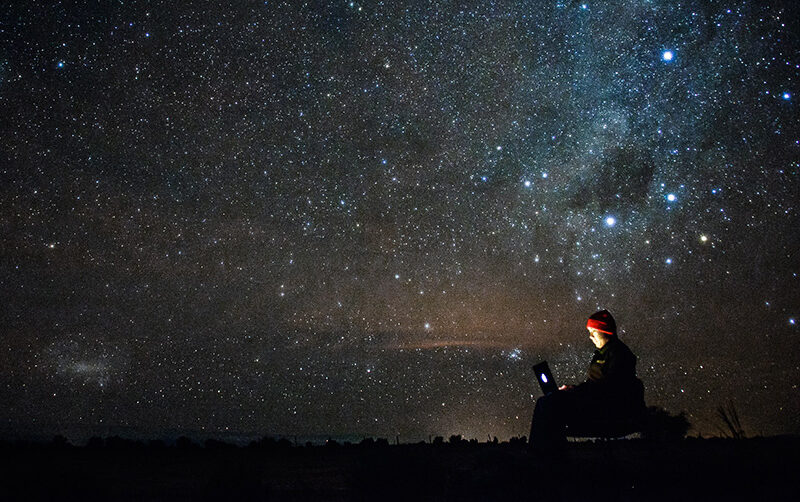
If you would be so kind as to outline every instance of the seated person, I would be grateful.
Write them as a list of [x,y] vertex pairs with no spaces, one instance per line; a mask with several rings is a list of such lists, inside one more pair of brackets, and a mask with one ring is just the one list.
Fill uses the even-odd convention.
[[618,337],[614,319],[607,310],[601,310],[592,315],[586,324],[589,336],[596,348],[594,355],[590,364],[586,381],[576,386],[562,386],[556,391],[537,399],[532,422],[530,438],[531,447],[538,450],[545,450],[558,448],[565,444],[567,429],[581,431],[618,426],[638,420],[644,413],[643,387],[635,373],[636,357]]

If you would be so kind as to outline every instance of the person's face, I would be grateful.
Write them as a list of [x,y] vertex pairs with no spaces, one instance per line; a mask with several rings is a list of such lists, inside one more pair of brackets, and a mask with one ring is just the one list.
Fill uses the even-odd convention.
[[597,349],[601,349],[605,344],[607,340],[603,333],[601,333],[596,330],[589,328],[587,328],[589,332],[589,336],[591,340]]

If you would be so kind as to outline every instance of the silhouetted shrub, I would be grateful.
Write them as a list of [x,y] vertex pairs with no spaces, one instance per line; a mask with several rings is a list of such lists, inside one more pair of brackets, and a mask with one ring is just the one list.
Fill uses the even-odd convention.
[[276,447],[276,441],[273,437],[265,436],[260,439],[252,441],[247,446],[251,448],[264,449],[270,449]]
[[513,437],[509,439],[509,444],[512,445],[523,445],[527,444],[527,439],[526,435],[521,437]]
[[717,408],[717,416],[721,423],[721,425],[715,424],[717,429],[722,435],[724,437],[735,439],[742,439],[746,437],[745,432],[740,422],[736,408],[732,401],[728,401],[727,405],[722,405]]
[[691,426],[691,425],[683,411],[677,415],[673,415],[663,408],[652,406],[647,408],[647,413],[645,422],[642,433],[645,439],[664,441],[673,441],[683,439]]
[[373,438],[370,437],[362,439],[359,443],[359,445],[363,447],[371,447],[375,446],[375,442]]
[[88,441],[86,447],[90,449],[99,449],[104,448],[105,444],[104,440],[100,437],[96,436],[92,436]]
[[448,441],[451,445],[456,445],[461,444],[463,440],[461,435],[451,435]]
[[438,446],[443,444],[444,442],[444,438],[441,436],[436,436],[433,440],[432,444]]
[[236,447],[235,445],[218,440],[210,438],[204,442],[205,448],[209,450],[216,450],[235,449]]
[[388,447],[389,445],[389,443],[387,439],[385,438],[378,438],[376,441],[376,447]]
[[148,444],[148,448],[155,450],[161,450],[166,448],[166,444],[163,440],[157,439],[155,440],[150,440]]
[[57,435],[52,438],[51,445],[56,448],[61,449],[71,448],[71,445],[66,437],[62,435]]
[[185,436],[180,436],[176,441],[175,447],[181,450],[189,450],[193,449],[198,448],[198,445],[189,438]]
[[143,446],[143,444],[133,440],[120,437],[115,435],[110,437],[106,438],[105,443],[106,448],[117,450],[129,450],[138,448]]
[[330,438],[328,438],[325,443],[325,447],[334,448],[338,448],[340,445],[337,441]]

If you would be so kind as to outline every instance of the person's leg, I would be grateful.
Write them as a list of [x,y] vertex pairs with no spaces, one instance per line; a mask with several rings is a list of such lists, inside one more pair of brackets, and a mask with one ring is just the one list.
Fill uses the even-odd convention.
[[564,430],[564,417],[565,409],[569,407],[569,397],[566,392],[558,391],[544,396],[537,399],[532,419],[529,443],[531,448],[540,451],[557,449],[563,446],[566,440]]

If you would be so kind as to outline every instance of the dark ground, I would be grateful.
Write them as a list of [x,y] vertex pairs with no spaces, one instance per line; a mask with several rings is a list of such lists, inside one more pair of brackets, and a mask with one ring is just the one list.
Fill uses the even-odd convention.
[[631,440],[571,444],[564,458],[551,461],[528,454],[523,445],[487,444],[372,446],[235,448],[218,445],[212,448],[116,445],[89,447],[7,444],[0,446],[2,476],[0,500],[336,500],[646,500],[795,500],[800,486],[800,437],[735,440],[688,440],[666,443]]

